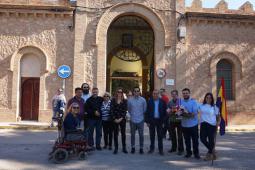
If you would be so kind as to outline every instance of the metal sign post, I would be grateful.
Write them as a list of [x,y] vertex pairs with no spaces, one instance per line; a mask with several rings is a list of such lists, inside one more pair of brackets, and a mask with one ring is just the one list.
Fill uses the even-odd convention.
[[65,79],[69,77],[70,77],[71,73],[71,68],[69,66],[65,65],[61,65],[60,68],[59,66],[57,72],[59,77],[63,79],[62,86],[64,94],[65,94]]

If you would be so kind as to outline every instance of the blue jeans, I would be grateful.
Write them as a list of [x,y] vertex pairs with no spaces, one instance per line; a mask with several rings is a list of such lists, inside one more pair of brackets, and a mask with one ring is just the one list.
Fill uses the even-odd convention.
[[89,119],[88,122],[88,142],[89,146],[94,146],[94,130],[96,130],[96,147],[99,147],[101,142],[102,132],[102,120],[97,120]]
[[139,123],[135,123],[131,121],[130,121],[131,137],[131,147],[134,148],[135,148],[135,136],[136,130],[138,130],[139,136],[140,149],[143,149],[144,143],[144,121],[143,121]]

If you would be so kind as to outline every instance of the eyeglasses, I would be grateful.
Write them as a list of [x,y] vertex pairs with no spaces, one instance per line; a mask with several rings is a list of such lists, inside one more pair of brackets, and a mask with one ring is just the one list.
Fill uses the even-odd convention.
[[71,107],[74,109],[79,109],[79,107]]

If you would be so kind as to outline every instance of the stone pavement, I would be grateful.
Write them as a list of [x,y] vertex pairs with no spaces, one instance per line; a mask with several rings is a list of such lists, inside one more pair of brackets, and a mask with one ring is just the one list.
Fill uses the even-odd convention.
[[[117,155],[113,155],[112,151],[106,150],[93,152],[84,162],[73,158],[64,164],[57,165],[51,162],[48,162],[47,158],[57,134],[56,131],[31,131],[11,129],[0,129],[0,169],[37,169],[35,170],[44,169],[59,169],[72,170],[76,169],[97,170],[143,170],[188,169],[188,170],[195,169],[204,169],[249,170],[253,170],[255,166],[255,132],[245,132],[227,133],[223,136],[217,136],[217,145],[216,149],[220,158],[215,161],[213,167],[209,161],[197,160],[193,158],[187,159],[175,154],[166,153],[170,146],[170,141],[164,139],[164,144],[165,156],[161,156],[156,152],[149,156],[146,152],[144,155],[134,154],[125,154],[121,152]],[[145,151],[148,152],[149,142],[148,128],[145,128]],[[200,152],[202,156],[207,152],[204,147],[200,142]],[[130,152],[130,135],[127,131],[127,141],[128,149]],[[138,135],[135,142],[138,146]]]

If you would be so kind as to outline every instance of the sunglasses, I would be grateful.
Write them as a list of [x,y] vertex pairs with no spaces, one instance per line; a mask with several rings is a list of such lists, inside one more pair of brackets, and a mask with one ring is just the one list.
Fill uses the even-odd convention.
[[107,95],[106,95],[103,97],[111,97]]
[[90,87],[83,87],[84,89],[88,89]]
[[79,107],[71,107],[74,109],[79,109]]

